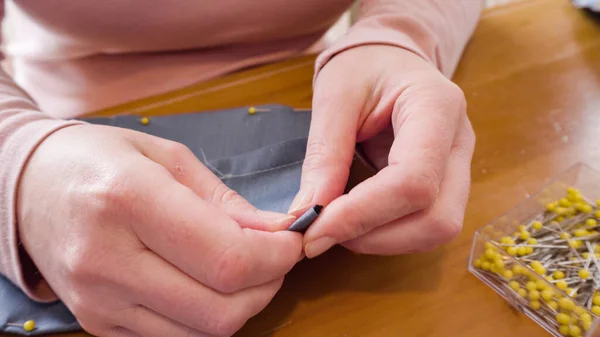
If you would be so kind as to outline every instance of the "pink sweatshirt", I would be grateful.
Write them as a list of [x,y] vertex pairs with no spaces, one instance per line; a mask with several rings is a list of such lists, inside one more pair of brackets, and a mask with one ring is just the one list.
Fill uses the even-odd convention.
[[[16,194],[18,181],[25,163],[36,146],[55,130],[75,124],[67,120],[109,106],[179,88],[248,66],[277,60],[304,53],[316,46],[326,31],[351,4],[352,0],[266,0],[176,1],[118,0],[91,1],[59,0],[17,0],[0,2],[2,16],[10,22],[11,34],[3,37],[3,54],[8,64],[0,74],[0,271],[31,297],[40,301],[55,300],[54,296],[43,280],[32,282],[21,261],[24,253],[20,247],[16,229]],[[447,76],[452,75],[482,10],[484,0],[361,0],[358,20],[344,37],[323,49],[316,62],[316,72],[334,55],[346,49],[365,44],[387,44],[411,50],[434,64]]]

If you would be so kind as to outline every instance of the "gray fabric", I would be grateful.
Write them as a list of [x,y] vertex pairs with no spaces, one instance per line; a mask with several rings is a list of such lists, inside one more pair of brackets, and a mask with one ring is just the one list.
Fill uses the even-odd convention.
[[184,144],[228,186],[250,201],[255,207],[265,210],[286,212],[299,188],[301,167],[306,149],[306,144],[310,123],[310,112],[295,112],[292,108],[276,105],[260,106],[261,109],[270,109],[270,112],[260,112],[250,115],[247,108],[243,108],[220,111],[185,114],[151,118],[149,125],[142,125],[138,116],[118,116],[114,118],[96,119],[92,122],[136,130]]
[[31,301],[24,293],[5,278],[0,276],[0,326],[1,324],[0,332],[5,332],[17,334],[26,334],[22,327],[12,326],[6,326],[6,323],[13,323],[22,324],[28,320],[34,320],[39,328],[29,333],[30,336],[53,332],[68,332],[80,329],[79,325],[74,317],[64,305],[59,301],[48,304],[42,304]]
[[224,183],[237,192],[259,209],[281,212],[286,212],[299,188],[301,167],[306,149],[307,139],[301,138],[264,147],[246,154],[231,157],[227,157],[208,161],[208,166]]
[[[175,141],[184,144],[229,187],[236,191],[259,209],[281,212],[286,212],[299,188],[302,162],[305,154],[307,137],[310,123],[310,112],[296,112],[288,107],[276,105],[260,106],[261,109],[269,108],[270,112],[260,112],[250,115],[247,108],[159,117],[152,117],[148,125],[143,125],[137,116],[120,116],[112,118],[87,119],[92,123],[132,129]],[[61,302],[42,304],[32,301],[6,279],[0,276],[0,332],[9,332],[17,334],[28,334],[23,330],[18,327],[8,327],[6,323],[22,323],[30,319],[35,319],[37,328],[29,335],[34,335],[81,330],[76,320]],[[305,227],[312,222],[305,219],[301,224]]]

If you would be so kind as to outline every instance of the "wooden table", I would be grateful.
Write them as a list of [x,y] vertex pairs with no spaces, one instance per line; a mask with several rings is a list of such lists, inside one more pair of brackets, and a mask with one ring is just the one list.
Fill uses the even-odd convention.
[[[469,105],[469,113],[478,137],[473,164],[473,187],[462,235],[454,242],[431,253],[393,257],[358,256],[338,248],[314,260],[301,262],[289,275],[280,293],[265,311],[250,321],[236,336],[330,336],[334,337],[437,336],[547,336],[546,332],[524,316],[515,312],[497,295],[468,272],[466,267],[474,230],[500,215],[538,189],[553,176],[579,161],[584,161],[596,168],[600,166],[600,25],[564,0],[528,0],[515,3],[486,12],[466,52],[454,79],[464,89]],[[151,115],[269,103],[279,103],[308,108],[311,103],[311,82],[314,57],[310,56],[246,71],[176,92],[107,110],[102,114],[133,113]],[[68,336],[88,336],[83,333]]]

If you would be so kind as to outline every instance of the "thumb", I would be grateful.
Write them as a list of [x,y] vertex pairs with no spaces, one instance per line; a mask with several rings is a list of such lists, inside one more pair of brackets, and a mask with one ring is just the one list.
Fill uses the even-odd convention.
[[357,86],[345,85],[350,81],[343,81],[344,76],[336,76],[336,69],[325,67],[319,75],[315,84],[315,93],[313,99],[313,109],[306,153],[303,165],[300,190],[289,209],[289,213],[298,216],[315,204],[326,205],[344,193],[355,150],[358,120],[364,103],[362,89]]
[[138,134],[135,140],[135,145],[146,157],[164,167],[174,179],[191,190],[202,199],[218,207],[233,219],[243,228],[248,228],[266,231],[276,231],[286,229],[297,218],[290,215],[258,210],[245,199],[234,191],[229,188],[205,166],[200,161],[187,147],[179,143],[145,134]]

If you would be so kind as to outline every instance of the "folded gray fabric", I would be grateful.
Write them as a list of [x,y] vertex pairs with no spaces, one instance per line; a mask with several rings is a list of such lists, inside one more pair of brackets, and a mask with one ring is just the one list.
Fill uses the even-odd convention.
[[[285,213],[299,189],[302,163],[305,155],[310,119],[310,112],[297,112],[288,107],[278,105],[260,106],[271,111],[249,114],[246,108],[158,117],[152,117],[147,125],[143,125],[138,116],[119,116],[112,118],[86,119],[90,123],[114,126],[140,131],[184,144],[216,175],[227,185],[245,198],[256,207],[260,209]],[[0,277],[0,332],[7,332],[25,335],[36,335],[60,332],[76,331],[81,329],[74,317],[62,303],[40,304],[31,300],[5,278]],[[7,322],[21,324],[28,320],[35,320],[37,329],[28,333],[19,327],[7,326]],[[315,215],[307,215],[299,225],[303,231],[314,219]]]

